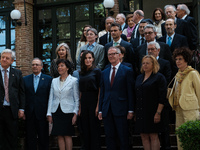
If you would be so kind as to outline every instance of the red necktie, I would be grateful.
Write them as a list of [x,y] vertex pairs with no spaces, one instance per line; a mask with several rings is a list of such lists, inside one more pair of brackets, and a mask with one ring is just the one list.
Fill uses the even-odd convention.
[[113,70],[111,77],[111,86],[112,86],[115,76],[115,67],[112,68]]
[[4,82],[5,94],[5,98],[8,103],[9,101],[9,96],[8,87],[9,81],[7,75],[7,69],[3,70],[5,71],[4,74]]

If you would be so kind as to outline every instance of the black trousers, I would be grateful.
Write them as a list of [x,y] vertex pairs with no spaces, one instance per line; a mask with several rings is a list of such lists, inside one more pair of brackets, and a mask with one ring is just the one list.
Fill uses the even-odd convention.
[[0,150],[17,150],[17,141],[18,125],[18,119],[14,119],[12,114],[11,109],[9,106],[5,106],[0,108]]
[[29,119],[27,116],[26,121],[26,149],[29,150],[38,150],[36,149],[43,150],[48,150],[49,148],[49,128],[48,123],[46,119],[46,118],[39,120],[36,118],[34,114]]

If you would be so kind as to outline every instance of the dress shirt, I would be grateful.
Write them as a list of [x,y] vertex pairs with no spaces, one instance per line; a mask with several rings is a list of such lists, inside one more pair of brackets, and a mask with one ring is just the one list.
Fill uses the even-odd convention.
[[[120,38],[119,40],[115,42],[113,39],[113,46],[116,47],[114,46],[119,46],[121,42],[122,39]],[[117,43],[117,45],[114,44]]]
[[112,71],[113,73],[113,67],[115,67],[115,76],[121,63],[120,62],[115,66],[111,65],[110,75],[109,78],[111,82]]
[[126,24],[127,23],[125,23],[121,25],[121,29],[123,30]]
[[186,20],[184,19],[188,16],[186,15],[184,15],[181,19]]
[[[2,80],[3,80],[3,83],[4,83],[4,73],[5,73],[5,71],[4,68],[1,67]],[[10,106],[10,102],[7,102],[4,96],[4,102],[3,102],[3,106]],[[7,76],[9,81],[9,73],[10,73],[10,67],[8,67],[6,70],[7,70]],[[4,85],[4,84],[3,84]]]
[[158,61],[159,57],[159,56],[157,56],[156,58]]
[[144,44],[145,42],[145,37],[143,37],[140,35],[139,40],[139,45],[143,44],[142,43],[142,37],[144,39]]
[[93,51],[94,48],[96,44],[96,42],[95,42],[91,45],[90,46],[88,42],[87,46],[87,50],[92,51]]
[[38,86],[41,74],[41,72],[37,75],[34,74],[34,78],[33,78],[35,93],[37,90]]
[[[169,37],[171,37],[171,45],[175,34],[175,33]],[[166,43],[168,43],[168,40],[169,36],[167,34],[166,39]]]

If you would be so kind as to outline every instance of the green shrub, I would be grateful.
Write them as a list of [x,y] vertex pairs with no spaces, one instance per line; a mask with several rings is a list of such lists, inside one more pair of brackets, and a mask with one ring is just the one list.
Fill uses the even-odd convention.
[[176,129],[176,133],[179,137],[179,139],[184,150],[200,150],[200,120],[196,120],[198,121],[189,121],[181,125],[181,126]]

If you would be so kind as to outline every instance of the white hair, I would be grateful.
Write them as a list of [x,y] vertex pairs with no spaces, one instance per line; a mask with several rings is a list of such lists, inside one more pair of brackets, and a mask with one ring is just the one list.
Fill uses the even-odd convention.
[[166,5],[164,8],[166,14],[166,10],[168,7],[172,7],[174,11],[176,11],[176,7],[173,5]]
[[14,60],[16,56],[15,57],[15,52],[10,49],[6,49],[2,51],[1,55],[3,55],[5,53],[10,53],[11,54],[11,58]]
[[120,15],[124,20],[125,22],[126,20],[126,18],[124,14],[122,13],[117,14]]
[[110,47],[108,51],[111,49],[115,49],[119,55],[121,52],[121,50],[119,48],[115,47]]
[[153,45],[157,48],[155,49],[160,49],[160,46],[158,42],[157,42],[151,41],[153,42],[149,42],[148,45]]
[[190,14],[190,10],[188,9],[187,5],[183,4],[179,4],[178,7],[180,7],[180,9],[185,11],[188,16]]
[[155,32],[157,31],[155,26],[151,24],[147,24],[144,28],[144,32],[146,28],[152,28],[154,33]]

